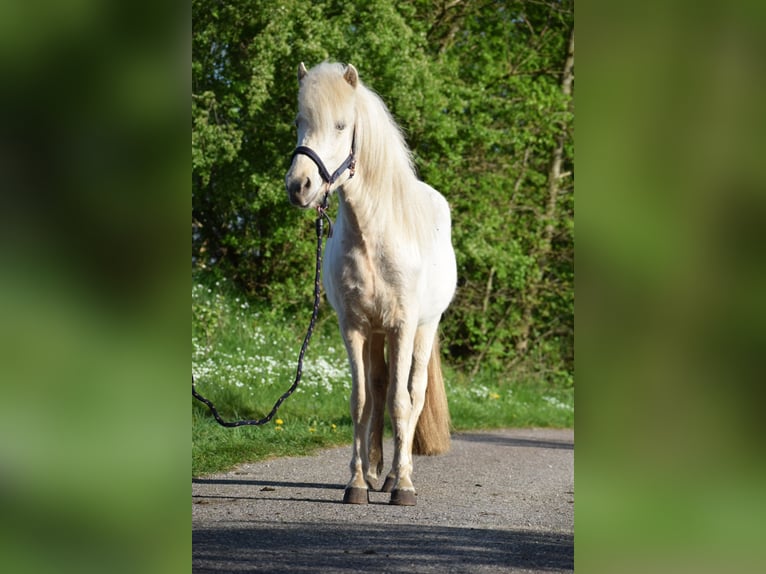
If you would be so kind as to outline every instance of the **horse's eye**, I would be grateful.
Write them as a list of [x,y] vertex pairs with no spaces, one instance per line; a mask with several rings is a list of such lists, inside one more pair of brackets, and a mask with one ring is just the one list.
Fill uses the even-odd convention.
[[344,122],[337,122],[335,125],[335,127],[338,131],[342,131],[345,129],[346,125]]

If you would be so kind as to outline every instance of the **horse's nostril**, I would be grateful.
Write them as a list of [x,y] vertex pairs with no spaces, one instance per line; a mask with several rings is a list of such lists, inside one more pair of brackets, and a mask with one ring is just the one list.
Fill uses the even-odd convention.
[[292,197],[296,196],[301,190],[301,186],[298,180],[293,180],[288,182],[287,186],[288,194]]
[[307,177],[303,185],[303,190],[307,192],[311,189],[311,182],[310,178]]

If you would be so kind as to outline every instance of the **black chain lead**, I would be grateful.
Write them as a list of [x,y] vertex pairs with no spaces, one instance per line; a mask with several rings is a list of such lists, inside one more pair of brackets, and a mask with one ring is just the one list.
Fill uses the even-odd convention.
[[259,426],[268,423],[273,417],[281,405],[297,388],[302,377],[304,356],[314,329],[318,313],[320,301],[320,278],[322,259],[322,250],[323,228],[324,219],[327,219],[329,231],[328,237],[332,237],[332,228],[331,221],[326,212],[329,195],[329,186],[321,204],[317,208],[318,215],[315,223],[317,236],[316,265],[314,284],[314,304],[310,323],[299,354],[295,380],[289,388],[276,402],[267,416],[261,419],[251,420],[225,421],[220,415],[211,401],[199,394],[196,390],[193,375],[192,376],[192,396],[207,406],[219,424],[224,427],[253,426]]

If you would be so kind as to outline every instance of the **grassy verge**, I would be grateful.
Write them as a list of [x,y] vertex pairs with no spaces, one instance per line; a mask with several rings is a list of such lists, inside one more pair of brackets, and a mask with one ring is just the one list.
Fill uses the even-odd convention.
[[[309,301],[304,315],[289,321],[279,314],[267,309],[255,309],[222,281],[210,286],[195,282],[192,291],[192,367],[198,391],[213,401],[226,419],[263,417],[294,380],[297,357],[310,316]],[[303,379],[298,389],[281,407],[275,420],[265,426],[229,428],[220,427],[201,404],[192,398],[192,475],[198,476],[229,468],[240,462],[277,456],[306,454],[318,448],[349,443],[353,434],[348,408],[350,380],[345,352],[331,308],[323,304],[322,314],[305,358]],[[535,380],[511,381],[488,374],[482,374],[472,380],[445,364],[445,376],[452,420],[456,430],[508,427],[544,426],[567,427],[573,425],[573,388],[555,388]]]

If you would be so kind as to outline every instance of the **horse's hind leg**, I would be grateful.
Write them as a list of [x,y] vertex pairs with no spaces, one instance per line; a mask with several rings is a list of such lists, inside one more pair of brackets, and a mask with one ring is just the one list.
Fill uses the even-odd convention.
[[369,364],[370,371],[367,375],[367,398],[371,405],[371,412],[368,430],[369,466],[366,479],[370,488],[374,488],[383,469],[383,435],[386,395],[388,384],[388,375],[385,357],[385,337],[381,334],[374,334],[369,349],[370,353]]
[[354,429],[353,452],[350,464],[351,478],[345,489],[343,503],[366,504],[368,500],[368,486],[366,480],[366,476],[369,466],[369,448],[367,442],[367,426],[370,418],[371,404],[367,397],[366,368],[365,359],[369,357],[369,341],[365,334],[356,329],[346,329],[343,333],[350,364],[352,376],[352,389],[350,403],[350,408]]

